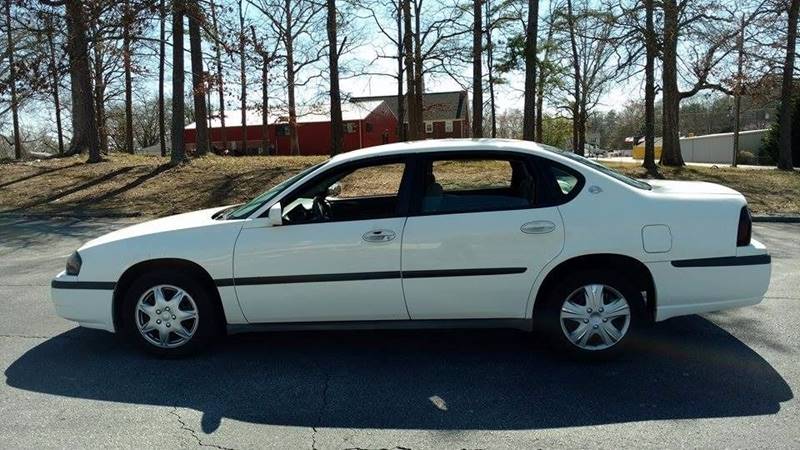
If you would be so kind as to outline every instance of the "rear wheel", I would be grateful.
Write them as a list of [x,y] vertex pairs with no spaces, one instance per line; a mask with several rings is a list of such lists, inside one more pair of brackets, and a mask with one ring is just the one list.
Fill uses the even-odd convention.
[[643,300],[642,296],[630,282],[612,272],[600,271],[598,272],[581,272],[568,277],[552,289],[547,297],[547,304],[543,323],[550,337],[560,348],[583,357],[604,357],[616,354],[627,346],[636,332],[642,320]]
[[217,329],[217,319],[209,296],[196,281],[183,275],[147,274],[136,280],[125,295],[123,306],[123,333],[128,340],[150,352],[162,356],[183,356],[197,352],[205,348],[213,338]]

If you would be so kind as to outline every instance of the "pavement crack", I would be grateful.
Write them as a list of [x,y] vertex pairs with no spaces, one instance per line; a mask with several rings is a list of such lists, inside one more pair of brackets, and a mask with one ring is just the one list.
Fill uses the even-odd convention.
[[343,450],[413,450],[409,447],[399,446],[400,445],[389,448],[385,447],[375,448],[353,447],[348,447]]
[[235,450],[235,449],[218,445],[212,444],[207,444],[203,443],[195,430],[188,426],[186,422],[183,420],[178,412],[178,407],[173,405],[173,409],[169,413],[174,416],[180,425],[180,429],[184,431],[188,431],[200,447],[207,447],[214,448],[222,450]]
[[0,334],[0,338],[7,338],[34,339],[49,339],[53,336],[37,335],[28,335],[8,334]]
[[328,393],[330,381],[330,374],[326,371],[315,361],[315,364],[324,375],[324,384],[322,392],[321,405],[316,418],[314,427],[312,425],[312,437],[311,450],[317,450],[316,443],[316,436],[318,431],[318,427],[322,424],[322,420],[328,405]]

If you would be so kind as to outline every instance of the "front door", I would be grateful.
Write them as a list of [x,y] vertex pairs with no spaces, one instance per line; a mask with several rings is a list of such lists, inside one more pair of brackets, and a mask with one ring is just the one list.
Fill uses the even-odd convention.
[[531,162],[521,156],[472,153],[425,158],[420,165],[423,174],[420,200],[413,215],[408,220],[404,230],[402,264],[405,298],[412,319],[459,319],[522,318],[526,316],[526,305],[534,281],[545,265],[560,253],[564,240],[564,228],[557,207],[537,207],[537,173]]
[[251,323],[324,321],[391,320],[409,319],[403,296],[400,271],[401,245],[405,216],[400,194],[405,172],[405,163],[401,160],[383,161],[376,163],[361,163],[356,166],[334,168],[310,181],[282,200],[283,222],[282,226],[270,226],[263,219],[255,219],[243,228],[236,244],[234,266],[236,292],[245,317]]

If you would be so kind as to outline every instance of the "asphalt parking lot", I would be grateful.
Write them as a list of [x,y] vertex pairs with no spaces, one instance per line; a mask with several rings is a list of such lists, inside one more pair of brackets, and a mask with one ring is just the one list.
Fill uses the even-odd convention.
[[92,221],[0,217],[0,364],[5,378],[0,386],[0,448],[192,447],[243,448],[535,448],[561,446],[576,448],[613,447],[800,448],[800,408],[794,394],[800,387],[800,225],[766,224],[755,226],[755,237],[768,245],[773,256],[773,276],[767,297],[760,305],[727,312],[673,319],[655,326],[638,344],[637,350],[614,362],[582,364],[555,357],[523,333],[508,331],[297,332],[236,335],[226,339],[203,356],[182,360],[157,360],[130,349],[108,333],[78,328],[55,315],[49,299],[49,282],[71,251],[90,238],[124,225],[124,221]]

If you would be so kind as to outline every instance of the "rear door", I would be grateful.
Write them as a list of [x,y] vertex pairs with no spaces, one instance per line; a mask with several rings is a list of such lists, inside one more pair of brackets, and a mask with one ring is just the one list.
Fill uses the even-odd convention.
[[404,229],[402,255],[403,287],[411,319],[525,318],[527,300],[535,278],[547,263],[557,256],[563,247],[564,229],[557,207],[539,207],[542,187],[540,171],[528,157],[512,153],[472,152],[423,155],[417,165],[419,174],[411,214]]

